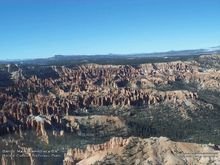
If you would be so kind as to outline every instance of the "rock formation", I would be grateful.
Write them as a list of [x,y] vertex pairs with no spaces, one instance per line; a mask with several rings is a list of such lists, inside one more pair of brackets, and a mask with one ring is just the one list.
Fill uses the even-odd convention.
[[218,164],[220,160],[220,152],[219,148],[215,150],[212,146],[192,143],[178,142],[174,142],[164,137],[157,138],[155,137],[144,139],[133,137],[126,139],[115,137],[106,142],[106,143],[95,145],[88,145],[85,150],[79,149],[69,149],[65,155],[64,160],[64,165],[71,165],[75,164],[79,165],[90,164],[136,164],[162,164],[166,165],[175,164],[181,165],[186,164]]
[[[220,85],[219,56],[202,56],[196,61],[179,61],[155,63],[151,63],[136,65],[109,65],[89,64],[74,66],[38,66],[14,64],[2,65],[0,69],[0,136],[12,133],[16,133],[21,139],[25,137],[24,130],[31,129],[35,130],[37,137],[47,145],[52,139],[50,134],[55,136],[55,138],[65,139],[65,135],[69,133],[78,137],[91,139],[95,137],[102,138],[117,136],[121,136],[125,137],[131,133],[128,120],[134,116],[135,121],[131,120],[130,125],[134,124],[133,130],[140,127],[141,132],[150,132],[149,134],[156,132],[153,126],[153,121],[160,122],[159,120],[154,120],[159,113],[154,109],[170,106],[176,113],[181,113],[184,119],[191,119],[188,114],[198,113],[199,119],[207,116],[199,116],[202,108],[209,114],[209,109],[214,111],[218,105],[200,98],[200,90],[219,91]],[[205,156],[197,158],[191,157],[187,154],[203,153],[208,152],[215,154],[215,150],[211,146],[186,143],[174,142],[165,138],[157,138],[143,139],[131,137],[126,139],[120,138],[113,138],[107,143],[96,145],[89,145],[85,150],[77,149],[70,149],[65,156],[64,164],[89,164],[93,163],[98,164],[123,164],[164,164],[207,164],[210,160]],[[140,125],[145,125],[145,119],[138,122],[140,114],[150,118],[143,129]],[[168,112],[169,108],[165,108],[161,116],[169,120],[171,115],[163,115]],[[28,154],[33,165],[36,160],[32,156],[31,150],[27,150],[26,154]],[[9,160],[3,156],[2,159],[2,164],[7,164]],[[185,88],[183,84],[189,85],[194,84],[194,88]],[[134,113],[132,110],[136,111],[143,110],[141,113]],[[151,110],[153,110],[156,115],[152,117]],[[179,83],[180,85],[175,88],[169,88],[174,86]],[[211,133],[218,133],[217,129]],[[214,159],[212,163],[218,163]],[[150,110],[149,114],[145,113]]]
[[[99,107],[123,108],[143,106],[147,107],[162,104],[176,105],[174,107],[182,106],[184,103],[192,109],[196,106],[195,104],[199,99],[196,91],[182,90],[183,89],[161,91],[156,88],[161,85],[171,84],[174,82],[183,81],[187,83],[196,82],[201,89],[220,89],[220,74],[219,70],[201,70],[200,63],[193,61],[174,61],[176,62],[142,64],[137,66],[123,65],[108,65],[88,64],[75,67],[57,66],[40,66],[36,67],[30,66],[22,67],[18,65],[8,65],[2,70],[11,76],[13,83],[8,86],[4,86],[0,91],[0,123],[1,125],[0,134],[5,134],[10,132],[22,130],[33,126],[28,120],[28,116],[45,116],[52,122],[46,124],[50,128],[54,128],[54,135],[62,134],[67,129],[63,122],[64,116],[69,116],[81,113],[88,113],[88,109],[95,109]],[[43,129],[45,125],[37,122],[36,127],[37,134],[45,135]]]

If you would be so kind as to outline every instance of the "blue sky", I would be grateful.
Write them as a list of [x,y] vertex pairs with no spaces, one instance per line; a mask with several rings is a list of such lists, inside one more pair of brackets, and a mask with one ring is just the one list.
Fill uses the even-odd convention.
[[58,0],[0,0],[0,59],[20,59],[46,57],[50,57],[56,54],[63,54],[67,55],[80,54],[98,54],[119,53],[123,54],[130,53],[157,52],[163,51],[187,49],[203,48],[220,45],[220,0]]

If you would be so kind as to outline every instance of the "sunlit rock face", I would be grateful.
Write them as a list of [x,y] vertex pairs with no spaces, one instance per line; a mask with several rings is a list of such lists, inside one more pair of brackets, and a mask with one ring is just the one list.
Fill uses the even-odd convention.
[[[168,165],[173,164],[177,164],[181,165],[186,164],[205,164],[212,163],[214,164],[219,162],[219,157],[220,151],[215,149],[211,146],[192,143],[176,142],[172,141],[165,137],[156,138],[152,137],[153,138],[144,139],[132,137],[125,139],[118,137],[114,137],[105,143],[96,145],[88,145],[86,149],[83,150],[79,149],[69,149],[65,155],[64,161],[64,165],[71,165],[75,164],[79,165],[88,164],[134,164],[166,164]],[[214,156],[210,159],[207,154]],[[194,155],[197,154],[197,157]]]

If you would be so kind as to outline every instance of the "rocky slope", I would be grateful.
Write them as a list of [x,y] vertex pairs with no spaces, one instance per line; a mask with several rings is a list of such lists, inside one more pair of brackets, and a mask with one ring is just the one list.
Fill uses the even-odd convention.
[[172,165],[176,164],[180,165],[189,164],[220,164],[220,149],[218,146],[206,145],[191,143],[178,142],[174,142],[164,137],[157,138],[151,137],[153,138],[144,139],[132,137],[126,139],[115,137],[106,142],[102,144],[96,145],[88,145],[85,150],[75,149],[69,149],[66,154],[64,160],[64,164],[67,165],[78,164],[76,165],[93,164],[153,164],[157,164]]
[[[66,123],[71,122],[63,117],[80,113],[87,113],[89,109],[94,109],[102,107],[123,108],[142,106],[154,106],[160,104],[174,105],[178,108],[184,104],[188,106],[192,109],[196,109],[199,105],[204,104],[199,101],[197,91],[193,91],[180,89],[174,90],[158,90],[157,87],[170,84],[181,81],[188,83],[196,83],[198,88],[203,89],[218,90],[220,86],[220,71],[201,68],[200,63],[193,61],[174,61],[176,62],[141,64],[137,66],[125,65],[107,65],[89,64],[71,68],[63,66],[22,66],[11,64],[1,68],[1,73],[6,73],[11,75],[12,84],[7,87],[7,85],[0,89],[0,121],[1,125],[0,134],[3,134],[17,130],[32,127],[36,128],[39,135],[46,135],[43,130],[43,127],[49,127],[54,129],[59,132],[68,130]],[[36,117],[41,120],[42,117],[47,119],[40,122],[33,121]]]

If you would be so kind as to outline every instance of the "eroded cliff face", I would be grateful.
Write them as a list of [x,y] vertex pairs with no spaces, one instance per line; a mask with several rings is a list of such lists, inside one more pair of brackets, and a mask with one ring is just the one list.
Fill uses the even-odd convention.
[[[38,135],[46,137],[46,134],[44,130],[45,126],[49,128],[56,125],[56,132],[63,134],[63,131],[70,129],[80,130],[80,128],[71,128],[66,125],[69,121],[63,121],[64,116],[74,115],[78,112],[82,112],[87,113],[88,109],[100,107],[124,108],[142,106],[152,106],[160,104],[174,105],[177,107],[184,105],[188,106],[192,109],[196,109],[200,103],[197,92],[179,89],[168,91],[170,90],[163,91],[157,90],[157,86],[168,84],[178,81],[183,81],[187,83],[196,82],[199,88],[218,90],[220,83],[220,70],[202,70],[199,63],[194,61],[187,62],[178,61],[174,62],[162,63],[142,64],[138,66],[122,65],[107,65],[89,64],[71,68],[63,66],[54,66],[38,69],[31,66],[24,68],[8,65],[4,70],[4,72],[10,73],[14,84],[2,89],[0,95],[0,106],[1,110],[0,117],[0,123],[2,127],[0,134],[3,134],[31,127],[35,127]],[[48,119],[41,122],[34,121],[35,117],[39,118],[42,116]]]
[[155,138],[154,137],[146,139],[136,138],[138,137],[132,137],[125,139],[118,137],[114,137],[107,142],[102,144],[94,145],[88,145],[86,149],[83,150],[79,149],[69,149],[65,155],[64,161],[64,165],[71,165],[75,164],[79,165],[90,164],[168,164],[166,165],[175,164],[181,165],[184,164],[218,164],[220,160],[220,152],[217,146],[214,148],[213,146],[209,145],[191,143],[177,142],[172,141],[165,137]]

